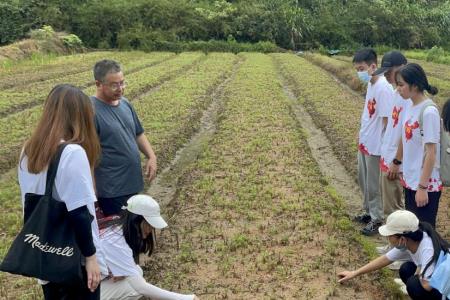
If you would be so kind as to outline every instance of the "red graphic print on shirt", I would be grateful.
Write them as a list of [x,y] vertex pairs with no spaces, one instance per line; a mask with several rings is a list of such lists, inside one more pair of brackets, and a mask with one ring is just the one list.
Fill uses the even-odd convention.
[[382,156],[379,162],[379,166],[381,171],[385,173],[389,171],[389,167],[383,157]]
[[367,147],[363,144],[361,144],[363,143],[359,144],[358,148],[360,152],[366,155],[370,155],[369,154]]
[[373,97],[373,99],[368,101],[367,107],[369,114],[369,118],[371,118],[375,112],[376,108],[376,101]]
[[393,127],[395,128],[397,126],[399,119],[400,113],[403,109],[403,107],[397,108],[395,105],[392,112],[392,119],[394,120]]
[[419,123],[420,122],[416,121],[412,124],[408,123],[410,122],[408,120],[405,124],[405,133],[406,141],[410,140],[413,136],[413,130],[419,128]]

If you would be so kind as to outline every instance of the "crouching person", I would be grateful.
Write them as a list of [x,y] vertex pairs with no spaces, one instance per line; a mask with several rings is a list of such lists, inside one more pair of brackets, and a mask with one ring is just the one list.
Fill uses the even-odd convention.
[[100,230],[100,237],[105,254],[108,267],[112,274],[111,278],[107,280],[103,280],[101,284],[101,299],[109,300],[118,299],[140,299],[143,297],[148,297],[152,299],[181,300],[186,300],[199,299],[194,295],[184,295],[164,290],[148,283],[143,276],[143,272],[139,264],[139,256],[141,253],[151,255],[154,248],[155,229],[162,229],[168,225],[160,215],[160,208],[157,202],[149,196],[145,195],[134,195],[127,202],[127,206],[121,219],[119,224],[110,226]]
[[399,274],[401,279],[406,285],[408,295],[413,299],[441,300],[442,296],[440,292],[430,286],[429,281],[432,275],[441,251],[448,252],[449,244],[426,222],[419,222],[418,218],[411,212],[404,210],[397,210],[388,216],[386,224],[379,228],[379,233],[388,238],[389,242],[394,248],[384,255],[377,258],[367,264],[356,270],[339,272],[338,277],[340,278],[338,282],[343,283],[357,276],[378,270],[388,265],[397,260],[408,260],[400,266]]

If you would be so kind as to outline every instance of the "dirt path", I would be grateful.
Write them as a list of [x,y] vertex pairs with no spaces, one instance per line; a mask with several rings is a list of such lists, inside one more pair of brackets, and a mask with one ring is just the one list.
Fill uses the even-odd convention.
[[[437,230],[445,239],[450,240],[450,189],[445,187],[440,200],[437,221]],[[335,75],[331,72],[323,68],[318,64],[313,61],[309,61],[323,70],[334,80],[341,86],[349,92],[358,97],[362,97],[362,95],[356,91],[350,88],[345,82],[341,80]],[[308,141],[314,155],[314,149],[309,140]],[[308,127],[308,124],[305,124],[305,127]],[[355,177],[349,176],[353,179]],[[302,110],[302,107],[299,108]],[[292,95],[294,98],[296,97]],[[307,119],[310,120],[311,118]],[[314,144],[314,142],[311,143]]]
[[296,97],[280,73],[283,84],[283,89],[285,93],[291,101],[291,108],[297,120],[305,132],[307,137],[307,142],[314,158],[318,164],[321,172],[325,178],[345,200],[348,208],[348,212],[353,213],[362,209],[361,192],[353,177],[349,175],[343,165],[334,153],[330,142],[323,131],[315,125],[312,118],[304,108],[298,101]]
[[204,112],[200,120],[200,125],[199,129],[191,138],[188,143],[178,150],[175,157],[165,169],[160,172],[146,192],[157,200],[163,208],[170,204],[176,195],[178,183],[183,170],[191,163],[196,160],[197,156],[202,152],[204,147],[210,140],[216,129],[216,125],[219,114],[223,107],[223,92],[224,88],[235,76],[243,60],[239,59],[233,68],[231,75],[219,84],[210,96],[211,102],[209,106]]

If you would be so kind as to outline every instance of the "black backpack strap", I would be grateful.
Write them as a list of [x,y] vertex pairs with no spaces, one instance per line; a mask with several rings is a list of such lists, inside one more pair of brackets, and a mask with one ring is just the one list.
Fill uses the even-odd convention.
[[54,184],[61,156],[64,149],[67,145],[68,144],[63,143],[58,146],[58,149],[54,157],[51,161],[48,168],[47,173],[46,184],[46,188],[45,195],[50,196],[51,198],[52,194],[53,186]]

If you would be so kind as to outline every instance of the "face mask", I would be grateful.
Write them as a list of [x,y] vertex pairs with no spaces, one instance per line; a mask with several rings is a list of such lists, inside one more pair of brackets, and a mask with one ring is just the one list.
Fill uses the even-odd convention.
[[361,72],[357,72],[358,76],[358,77],[362,82],[367,84],[370,80],[371,76],[368,73],[368,71],[359,71]]
[[403,252],[407,250],[407,249],[406,245],[396,245],[395,248]]

